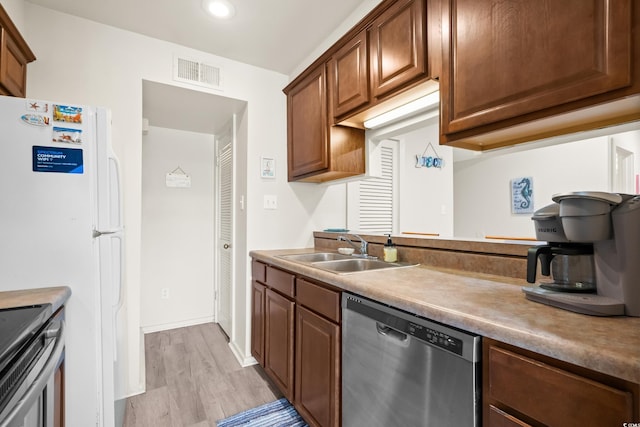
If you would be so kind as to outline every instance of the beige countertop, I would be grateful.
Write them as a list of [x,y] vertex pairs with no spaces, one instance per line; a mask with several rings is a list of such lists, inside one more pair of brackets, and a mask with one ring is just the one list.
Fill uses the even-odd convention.
[[575,313],[527,300],[520,288],[529,285],[525,280],[422,266],[342,275],[323,271],[304,264],[286,260],[276,256],[285,254],[315,252],[311,249],[257,250],[249,252],[251,257],[269,264],[393,306],[430,319],[596,371],[640,384],[640,318],[624,317],[596,317]]
[[71,288],[64,286],[59,287],[39,288],[35,289],[7,291],[0,292],[0,308],[8,308],[26,306],[30,305],[51,303],[53,312],[65,304],[71,294]]

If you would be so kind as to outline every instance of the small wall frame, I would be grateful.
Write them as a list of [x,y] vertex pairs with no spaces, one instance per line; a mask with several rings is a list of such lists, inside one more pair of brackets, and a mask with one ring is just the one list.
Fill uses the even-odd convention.
[[261,178],[273,179],[276,177],[275,160],[273,157],[261,157],[260,166],[260,174]]

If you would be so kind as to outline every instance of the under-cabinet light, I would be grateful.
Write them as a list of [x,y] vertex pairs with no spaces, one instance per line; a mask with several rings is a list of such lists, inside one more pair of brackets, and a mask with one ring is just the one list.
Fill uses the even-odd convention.
[[439,95],[439,91],[435,91],[435,92],[415,100],[375,117],[364,122],[364,127],[368,129],[373,129],[396,120],[419,112],[428,110],[438,105],[440,100]]

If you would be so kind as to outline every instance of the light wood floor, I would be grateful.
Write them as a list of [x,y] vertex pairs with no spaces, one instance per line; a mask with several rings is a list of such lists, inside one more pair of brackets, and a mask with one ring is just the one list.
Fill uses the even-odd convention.
[[146,393],[127,399],[124,427],[216,427],[216,421],[237,413],[278,399],[282,395],[270,383],[259,366],[242,368],[232,354],[224,335],[216,324],[205,324],[159,332],[145,335],[146,379]]

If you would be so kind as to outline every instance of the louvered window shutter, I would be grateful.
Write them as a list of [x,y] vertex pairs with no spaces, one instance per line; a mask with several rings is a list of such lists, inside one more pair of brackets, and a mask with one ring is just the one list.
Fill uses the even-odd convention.
[[393,233],[394,217],[394,202],[393,198],[394,182],[394,152],[393,148],[386,146],[381,146],[381,167],[382,173],[380,178],[370,178],[359,182],[359,231],[374,234],[382,234]]

